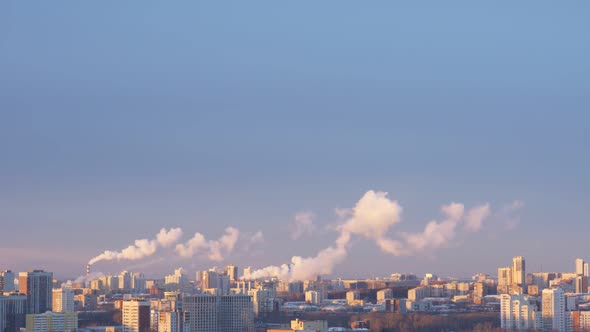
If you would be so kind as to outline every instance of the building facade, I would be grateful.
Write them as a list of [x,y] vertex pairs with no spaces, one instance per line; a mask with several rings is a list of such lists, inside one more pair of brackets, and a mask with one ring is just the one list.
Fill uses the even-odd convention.
[[31,272],[23,272],[19,273],[19,292],[27,296],[27,314],[37,314],[44,313],[52,310],[52,305],[53,273],[40,270],[35,270]]

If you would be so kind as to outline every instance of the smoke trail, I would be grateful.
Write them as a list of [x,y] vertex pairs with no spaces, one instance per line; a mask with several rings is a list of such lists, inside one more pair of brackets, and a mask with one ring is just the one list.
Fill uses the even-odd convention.
[[451,243],[455,236],[459,225],[465,221],[465,229],[472,232],[480,231],[484,221],[490,214],[490,207],[488,203],[470,209],[465,218],[464,205],[460,203],[453,203],[441,206],[441,211],[444,216],[442,221],[431,220],[426,226],[423,232],[417,233],[397,232],[397,238],[387,237],[388,232],[401,221],[402,207],[395,201],[388,198],[386,192],[367,191],[352,209],[337,209],[337,215],[347,218],[336,229],[339,234],[333,245],[318,252],[317,256],[304,258],[299,256],[293,256],[290,263],[277,266],[271,266],[251,272],[246,278],[255,279],[270,277],[276,277],[288,280],[305,280],[312,279],[319,275],[331,274],[335,266],[345,260],[347,256],[347,252],[352,236],[359,236],[372,241],[384,252],[396,256],[415,254],[423,251],[445,247]]
[[312,234],[316,228],[314,224],[314,220],[315,216],[312,212],[304,211],[305,212],[300,212],[295,215],[294,221],[292,225],[290,226],[291,230],[291,237],[293,240],[297,240],[306,235]]
[[[239,238],[240,234],[239,230],[233,227],[227,227],[225,230],[225,234],[221,236],[218,240],[207,240],[201,233],[197,232],[194,235],[190,240],[183,244],[181,243],[176,245],[176,252],[181,256],[187,258],[193,257],[193,256],[204,252],[209,260],[216,261],[222,261],[226,255],[232,252]],[[262,233],[258,232],[253,237],[254,241],[260,241],[262,238]]]
[[106,250],[101,254],[91,259],[88,263],[88,265],[92,265],[100,261],[107,260],[136,260],[151,256],[157,251],[159,247],[167,248],[178,242],[178,241],[182,235],[182,228],[172,228],[169,230],[162,228],[153,240],[143,239],[135,240],[133,245],[131,245],[120,251],[114,251]]

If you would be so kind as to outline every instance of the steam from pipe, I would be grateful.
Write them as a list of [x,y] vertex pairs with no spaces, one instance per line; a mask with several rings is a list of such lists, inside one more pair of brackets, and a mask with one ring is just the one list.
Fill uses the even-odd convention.
[[[227,227],[225,230],[225,234],[221,236],[218,240],[207,240],[201,233],[197,232],[194,235],[190,240],[183,244],[176,244],[176,251],[181,257],[189,258],[201,253],[205,253],[208,259],[215,261],[222,261],[225,255],[232,252],[240,236],[240,231],[233,227]],[[262,233],[259,232],[254,235],[256,241],[261,238]]]
[[106,250],[101,254],[91,259],[88,263],[89,266],[101,261],[107,260],[136,260],[151,256],[161,247],[165,248],[169,247],[178,242],[183,233],[181,228],[172,228],[168,230],[162,228],[156,235],[155,239],[150,240],[144,239],[135,240],[133,245],[130,245],[126,248],[120,251],[114,251]]
[[455,237],[458,227],[462,222],[466,231],[475,232],[480,230],[484,221],[490,214],[490,207],[488,203],[472,208],[465,214],[464,204],[454,202],[441,207],[441,211],[444,217],[442,221],[433,220],[428,223],[422,232],[416,233],[397,232],[395,239],[387,235],[391,229],[401,221],[402,208],[397,201],[389,199],[386,192],[371,191],[365,193],[352,209],[337,210],[338,214],[346,219],[335,228],[340,234],[332,245],[319,251],[316,256],[304,258],[299,256],[293,256],[290,263],[263,268],[252,272],[244,278],[255,279],[270,277],[276,277],[287,280],[306,280],[313,279],[319,275],[331,274],[335,266],[341,263],[346,259],[352,237],[357,236],[373,241],[383,252],[396,256],[415,254],[421,252],[448,246]]

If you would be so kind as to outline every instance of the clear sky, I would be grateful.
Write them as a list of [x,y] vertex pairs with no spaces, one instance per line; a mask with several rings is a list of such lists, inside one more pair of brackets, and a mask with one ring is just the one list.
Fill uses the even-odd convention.
[[[221,262],[210,262],[206,258],[180,259],[169,250],[143,260],[98,263],[95,269],[110,273],[128,268],[163,274],[179,266],[192,270],[229,263],[260,267],[288,262],[293,255],[312,256],[335,241],[336,208],[350,208],[369,190],[385,191],[403,207],[403,217],[395,231],[421,231],[430,219],[440,218],[440,206],[455,201],[470,207],[488,202],[493,212],[478,233],[459,233],[447,247],[402,258],[384,253],[371,241],[355,238],[346,260],[333,271],[338,276],[384,275],[399,272],[469,275],[509,264],[512,256],[524,255],[530,270],[572,270],[574,257],[589,258],[590,210],[590,37],[589,2],[501,1],[406,2],[310,1],[0,1],[0,269],[26,270],[42,267],[64,277],[82,273],[88,260],[106,249],[119,250],[141,238],[151,238],[163,227],[183,227],[185,242],[197,231],[209,239],[217,239],[228,225],[248,234],[263,230],[265,241],[245,250],[232,252]],[[291,240],[293,218],[300,211],[313,211],[316,231]],[[525,205],[508,218],[502,211],[516,199]]]

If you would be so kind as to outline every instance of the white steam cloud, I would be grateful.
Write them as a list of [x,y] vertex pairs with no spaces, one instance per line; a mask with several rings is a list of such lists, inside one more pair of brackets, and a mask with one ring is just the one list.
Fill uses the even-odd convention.
[[163,227],[153,240],[143,239],[135,240],[133,245],[131,245],[120,251],[114,251],[106,250],[101,254],[91,259],[88,263],[88,265],[92,265],[100,261],[107,260],[136,260],[151,256],[161,247],[166,248],[171,246],[177,242],[182,235],[182,230],[179,228],[172,228],[168,231]]
[[293,240],[297,240],[301,238],[306,235],[310,235],[314,232],[316,228],[314,224],[314,220],[315,216],[312,212],[304,211],[305,212],[300,212],[295,215],[294,221],[291,227],[291,237]]
[[466,214],[464,205],[460,203],[451,203],[440,208],[444,217],[442,221],[431,220],[422,232],[414,233],[398,232],[396,238],[391,238],[388,234],[395,225],[401,222],[402,207],[397,202],[388,198],[386,192],[367,191],[352,209],[338,209],[336,214],[346,219],[335,228],[339,234],[333,245],[320,251],[316,256],[304,258],[299,256],[293,256],[290,263],[277,266],[270,266],[253,272],[246,277],[250,279],[273,277],[289,280],[305,280],[312,279],[319,275],[331,274],[335,266],[346,259],[348,247],[353,236],[359,236],[374,242],[383,252],[397,256],[412,254],[448,246],[454,239],[461,223],[465,224],[464,229],[470,232],[477,232],[482,228],[484,220],[490,215],[490,207],[488,203],[472,208]]
[[[238,240],[240,234],[239,230],[233,227],[227,227],[225,230],[225,234],[221,236],[218,240],[207,240],[201,233],[197,232],[190,240],[183,244],[176,244],[176,252],[181,256],[187,258],[193,257],[195,255],[203,253],[207,256],[207,258],[213,261],[222,261],[226,255],[232,252]],[[256,241],[260,241],[262,238],[262,233],[258,232],[252,237]]]

